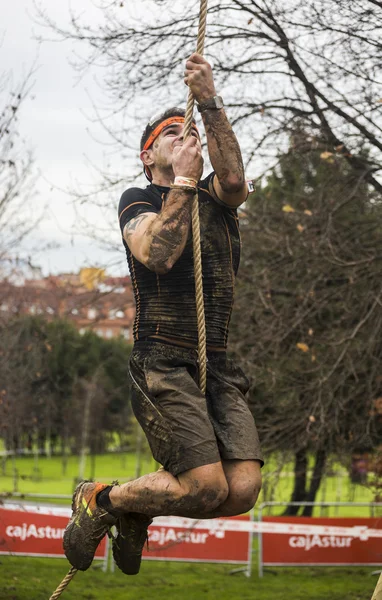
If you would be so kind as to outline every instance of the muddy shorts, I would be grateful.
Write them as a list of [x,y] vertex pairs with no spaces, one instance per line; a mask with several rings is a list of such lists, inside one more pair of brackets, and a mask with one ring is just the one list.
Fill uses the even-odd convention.
[[218,352],[208,354],[206,398],[201,392],[197,384],[198,376],[197,354],[195,350],[180,348],[155,342],[136,342],[131,356],[129,370],[132,387],[132,405],[135,416],[145,432],[154,458],[167,470],[175,476],[190,469],[230,459],[250,460],[255,459],[263,463],[257,430],[245,397],[250,384],[242,371],[223,353]]

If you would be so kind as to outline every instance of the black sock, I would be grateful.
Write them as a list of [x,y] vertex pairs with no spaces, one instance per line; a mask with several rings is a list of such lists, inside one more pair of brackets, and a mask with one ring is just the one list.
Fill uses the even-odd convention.
[[109,495],[111,490],[113,486],[108,486],[97,495],[96,500],[97,505],[103,508],[108,512],[114,516],[119,516],[119,513],[113,509],[110,499]]

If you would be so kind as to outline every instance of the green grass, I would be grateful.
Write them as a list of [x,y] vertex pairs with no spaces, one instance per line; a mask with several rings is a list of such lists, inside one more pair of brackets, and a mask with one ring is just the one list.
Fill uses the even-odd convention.
[[[72,494],[74,481],[78,474],[78,456],[72,456],[68,458],[67,471],[63,474],[62,457],[40,457],[38,461],[38,471],[36,471],[36,464],[32,456],[17,457],[15,462],[19,475],[17,485],[17,491],[22,493],[65,494]],[[105,454],[96,456],[95,479],[102,481],[108,481],[116,479],[123,482],[135,477],[135,468],[136,460],[134,454]],[[5,473],[0,475],[0,492],[9,492],[14,490],[14,481],[11,458],[7,458]],[[142,466],[142,475],[156,468],[152,457],[145,457]],[[89,457],[86,463],[85,477],[90,477],[91,467]]]
[[[237,600],[308,600],[369,600],[377,583],[377,576],[371,576],[372,569],[363,568],[287,569],[280,569],[265,572],[265,577],[260,580],[255,572],[250,579],[241,574],[229,576],[231,566],[227,565],[207,565],[160,562],[144,562],[139,575],[135,577],[127,577],[118,571],[114,573],[104,573],[98,568],[91,568],[86,572],[77,574],[62,597],[68,600],[142,600],[146,598],[152,600]],[[60,559],[17,558],[0,556],[0,600],[47,600],[63,578],[67,572],[67,563]]]

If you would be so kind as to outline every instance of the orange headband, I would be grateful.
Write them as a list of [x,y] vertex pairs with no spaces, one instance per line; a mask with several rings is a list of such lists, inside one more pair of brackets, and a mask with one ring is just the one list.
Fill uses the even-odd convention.
[[[174,116],[176,117],[171,117],[165,120],[158,125],[151,134],[147,140],[144,145],[143,150],[148,150],[151,146],[157,137],[158,137],[165,127],[174,123],[184,123],[185,118],[181,116]],[[199,134],[197,127],[193,122],[192,126],[195,131]]]

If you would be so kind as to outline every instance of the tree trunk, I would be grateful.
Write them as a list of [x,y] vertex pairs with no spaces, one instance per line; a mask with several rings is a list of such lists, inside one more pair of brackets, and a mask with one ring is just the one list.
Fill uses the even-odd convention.
[[90,480],[95,480],[96,460],[96,453],[94,447],[91,451],[90,460]]
[[86,391],[84,408],[82,429],[81,444],[79,460],[78,482],[84,480],[85,472],[86,461],[88,440],[89,436],[90,420],[90,414],[92,402],[94,398],[96,389],[95,377],[92,381],[87,384],[84,383]]
[[64,430],[62,434],[61,440],[62,446],[62,475],[65,476],[67,472],[68,460],[68,429],[67,425],[65,425]]
[[135,478],[139,478],[141,476],[142,466],[142,457],[143,435],[143,431],[141,427],[137,421],[136,432],[136,465]]
[[34,456],[33,477],[33,481],[39,481],[40,476],[39,461],[39,446],[38,442],[39,438],[39,433],[37,429],[36,428],[35,435],[35,443],[32,447],[34,448],[33,452]]
[[[306,500],[306,489],[307,467],[308,466],[307,461],[306,450],[303,449],[298,451],[295,455],[294,484],[293,492],[291,498],[291,502],[301,502]],[[284,515],[289,516],[296,516],[299,511],[300,507],[290,505],[285,509]]]
[[5,450],[3,457],[2,455],[1,466],[1,473],[4,478],[6,475],[7,454],[7,450]]
[[19,475],[18,470],[16,466],[16,445],[15,436],[13,436],[14,443],[13,447],[12,456],[12,463],[13,483],[13,491],[14,493],[18,492]]
[[[306,496],[306,501],[313,502],[315,501],[316,495],[321,483],[322,477],[324,473],[326,464],[327,454],[324,449],[319,449],[316,454],[316,458],[312,476],[310,481],[310,485],[309,490]],[[314,506],[305,506],[302,515],[305,516],[311,517],[313,510]]]

